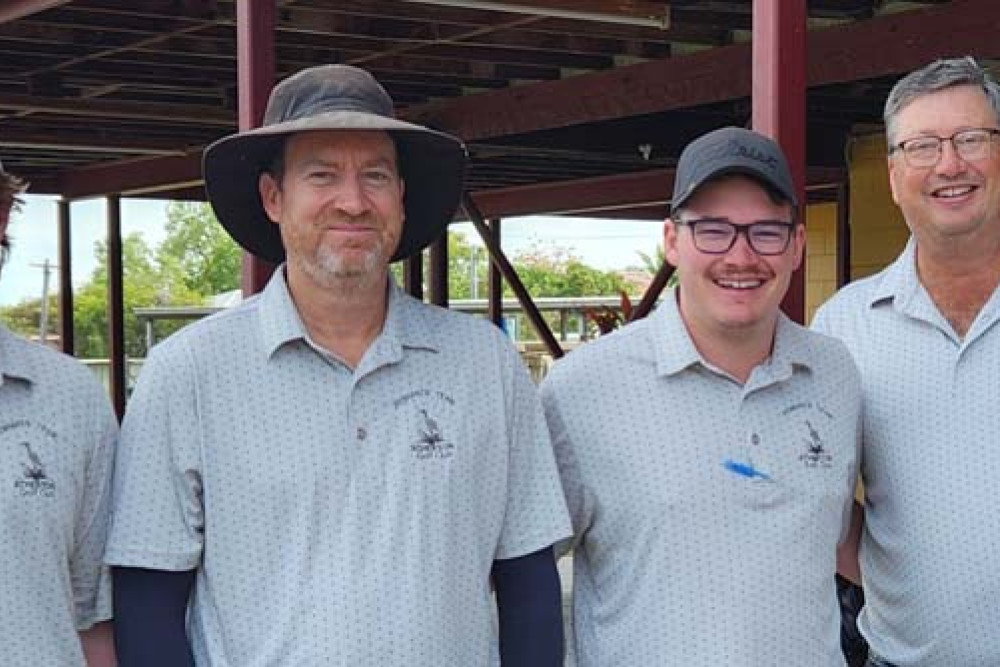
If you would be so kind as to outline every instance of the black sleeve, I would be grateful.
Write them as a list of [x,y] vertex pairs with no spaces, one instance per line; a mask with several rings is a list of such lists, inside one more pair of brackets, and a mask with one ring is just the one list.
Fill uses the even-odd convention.
[[115,646],[120,667],[195,667],[186,633],[186,617],[187,605],[195,580],[195,570],[178,572],[130,568],[113,568],[114,600]]
[[561,587],[552,548],[549,547],[525,556],[494,561],[492,572],[496,593],[499,619],[501,664],[507,667],[561,667],[564,659],[564,640],[562,618]]

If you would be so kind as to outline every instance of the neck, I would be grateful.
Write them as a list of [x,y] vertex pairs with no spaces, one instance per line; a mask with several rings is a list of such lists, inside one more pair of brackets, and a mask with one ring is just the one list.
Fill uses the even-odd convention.
[[975,243],[960,241],[948,243],[922,243],[917,239],[916,266],[920,281],[941,313],[950,322],[958,336],[964,336],[1000,282],[1000,238],[988,243],[978,239]]
[[707,331],[684,317],[686,327],[697,350],[707,362],[727,373],[742,384],[746,383],[753,369],[765,362],[772,353],[776,322],[765,322],[752,327],[736,328],[724,331]]
[[381,332],[387,312],[387,273],[376,279],[360,280],[356,279],[338,280],[328,285],[319,286],[303,273],[288,270],[286,274],[289,291],[301,319],[311,339],[316,343],[341,359],[351,368],[356,368],[361,359],[374,340]]

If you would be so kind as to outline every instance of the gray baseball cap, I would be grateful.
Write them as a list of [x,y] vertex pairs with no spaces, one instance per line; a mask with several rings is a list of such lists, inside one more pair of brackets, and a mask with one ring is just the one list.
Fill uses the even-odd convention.
[[671,206],[671,215],[684,205],[700,186],[712,179],[726,174],[737,173],[745,174],[770,185],[794,206],[798,205],[795,190],[785,156],[779,146],[771,139],[753,131],[738,127],[724,127],[705,134],[688,144],[683,151],[678,163]]

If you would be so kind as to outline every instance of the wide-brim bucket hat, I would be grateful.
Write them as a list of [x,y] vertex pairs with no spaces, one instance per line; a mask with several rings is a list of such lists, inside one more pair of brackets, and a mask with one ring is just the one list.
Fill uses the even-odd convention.
[[405,183],[404,205],[405,215],[401,237],[391,261],[408,258],[426,247],[442,234],[455,213],[461,196],[467,158],[466,148],[458,138],[426,127],[396,119],[391,98],[382,86],[366,71],[349,65],[324,65],[309,68],[281,81],[271,92],[261,127],[228,136],[213,143],[204,151],[203,168],[207,193],[218,220],[236,242],[252,254],[274,263],[280,263],[286,257],[278,226],[271,222],[263,207],[258,188],[259,175],[267,169],[285,138],[294,133],[318,130],[363,130],[387,132],[395,143],[400,174]]

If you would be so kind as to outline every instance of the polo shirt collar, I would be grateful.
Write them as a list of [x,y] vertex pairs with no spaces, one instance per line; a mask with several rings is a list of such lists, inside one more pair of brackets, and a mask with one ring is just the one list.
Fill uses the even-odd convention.
[[676,374],[696,364],[704,363],[701,356],[690,337],[679,310],[677,289],[673,288],[667,293],[651,316],[651,326],[648,330],[655,353],[658,375],[665,376]]
[[0,386],[6,378],[14,378],[32,383],[37,381],[37,370],[27,355],[17,348],[27,343],[19,339],[11,332],[0,324]]
[[912,314],[918,309],[918,295],[923,291],[916,270],[916,246],[915,241],[911,235],[901,255],[882,273],[869,299],[868,306],[873,308],[882,303],[889,301],[900,311]]
[[[916,266],[916,243],[912,235],[900,256],[884,271],[868,301],[869,308],[874,308],[882,304],[890,303],[894,309],[906,316],[930,323],[951,337],[955,338],[954,330],[941,313],[920,280]],[[965,337],[965,342],[969,343],[994,324],[1000,309],[1000,287],[989,298]]]
[[[391,358],[399,358],[404,348],[438,350],[438,343],[434,340],[432,329],[427,322],[422,304],[405,293],[390,276],[387,289],[387,316],[382,331],[373,343],[373,347]],[[257,297],[262,337],[266,354],[270,357],[281,347],[287,343],[298,340],[309,341],[308,334],[288,289],[285,273],[285,265],[281,264],[275,271],[262,293]]]
[[[694,344],[680,314],[676,289],[672,289],[651,317],[653,325],[648,329],[655,354],[658,375],[664,376],[678,373],[692,366],[699,364],[706,368],[713,368],[701,355]],[[785,379],[793,374],[795,367],[811,368],[814,355],[808,332],[794,323],[783,313],[779,313],[772,354],[762,368],[775,381]]]

